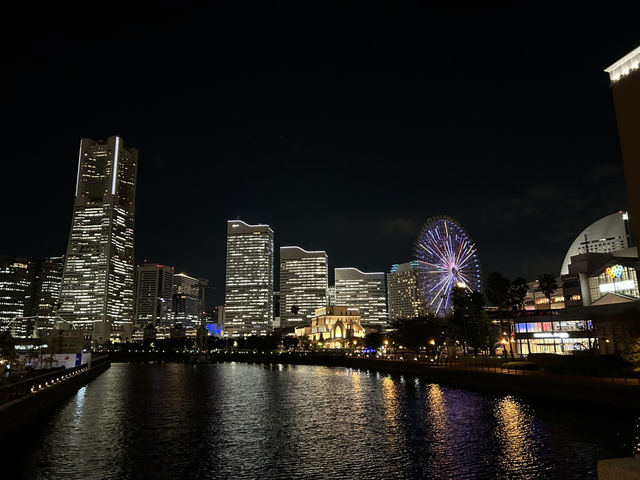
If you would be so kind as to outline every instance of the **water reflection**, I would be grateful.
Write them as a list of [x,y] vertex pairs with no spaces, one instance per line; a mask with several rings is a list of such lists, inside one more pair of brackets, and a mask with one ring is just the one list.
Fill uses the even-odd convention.
[[640,451],[639,417],[623,413],[618,424],[627,427],[624,437],[611,423],[597,422],[598,416],[591,416],[588,427],[581,430],[566,422],[567,417],[584,426],[584,416],[567,407],[553,408],[554,415],[541,416],[541,409],[513,396],[505,397],[422,383],[415,379],[344,368],[230,363],[193,365],[137,365],[115,364],[76,395],[52,417],[47,427],[23,442],[15,456],[23,478],[60,478],[71,479],[253,478],[379,478],[390,479],[423,478],[487,479],[496,478],[595,478],[595,459],[630,455]]
[[522,478],[531,473],[530,470],[535,470],[539,467],[536,452],[536,439],[534,435],[533,420],[520,403],[511,396],[507,396],[496,402],[494,411],[497,421],[495,436],[501,448],[501,453],[498,459],[503,471],[509,476],[518,475]]
[[445,395],[441,387],[436,384],[429,384],[426,391],[427,413],[427,447],[429,462],[428,461],[429,469],[434,478],[442,478],[441,474],[445,472],[454,472],[454,467],[451,462],[452,455],[450,449],[451,440],[450,429],[446,408]]
[[393,379],[389,376],[384,376],[381,381],[382,393],[384,404],[385,419],[388,426],[394,430],[398,428],[398,411],[397,386]]

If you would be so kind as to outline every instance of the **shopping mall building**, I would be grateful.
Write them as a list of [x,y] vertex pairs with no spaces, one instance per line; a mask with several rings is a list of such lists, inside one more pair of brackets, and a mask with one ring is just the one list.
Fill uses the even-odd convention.
[[525,301],[525,313],[514,319],[516,349],[520,354],[539,353],[569,354],[595,347],[602,354],[624,351],[629,342],[640,335],[640,292],[638,286],[638,250],[632,246],[627,212],[618,212],[597,221],[582,232],[571,245],[561,268],[561,274],[557,281],[558,288],[552,292],[551,303],[540,291],[536,281],[531,283]]

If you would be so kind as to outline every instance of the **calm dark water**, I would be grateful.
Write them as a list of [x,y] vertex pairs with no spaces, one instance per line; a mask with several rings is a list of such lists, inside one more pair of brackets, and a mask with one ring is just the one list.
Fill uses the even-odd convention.
[[596,459],[637,454],[639,414],[555,403],[535,404],[516,396],[487,394],[445,387],[406,377],[342,368],[225,363],[221,364],[168,364],[152,365],[115,364],[59,408],[46,425],[29,433],[27,439],[3,451],[18,463],[22,478],[45,479],[87,479],[328,478],[389,479],[422,478],[464,479],[517,478],[596,478]]

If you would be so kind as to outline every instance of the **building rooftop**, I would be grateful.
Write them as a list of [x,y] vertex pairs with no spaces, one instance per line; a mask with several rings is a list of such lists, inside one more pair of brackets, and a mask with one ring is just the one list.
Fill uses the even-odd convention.
[[640,67],[640,47],[638,47],[605,69],[605,72],[609,73],[611,82],[614,83],[618,81],[622,77],[627,75]]

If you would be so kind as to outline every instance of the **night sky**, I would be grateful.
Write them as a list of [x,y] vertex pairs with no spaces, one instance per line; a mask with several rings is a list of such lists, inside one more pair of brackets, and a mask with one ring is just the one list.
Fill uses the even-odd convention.
[[601,3],[599,10],[511,7],[437,9],[352,7],[305,9],[257,9],[248,4],[241,10],[177,10],[148,5],[134,9],[108,4],[75,10],[57,3],[44,10],[34,7],[4,15],[2,92],[3,132],[0,254],[38,257],[65,253],[70,226],[80,137],[103,139],[116,134],[140,151],[136,215],[136,258],[175,266],[177,271],[208,278],[216,289],[210,293],[213,303],[223,302],[226,220],[239,218],[248,223],[267,223],[274,229],[276,247],[291,245],[327,251],[331,268],[353,266],[365,271],[388,271],[390,264],[409,261],[417,232],[427,218],[444,213],[457,219],[476,242],[483,271],[533,279],[543,272],[557,273],[570,242],[591,222],[628,206],[609,81],[603,69],[640,44],[639,11],[628,11],[629,4]]

